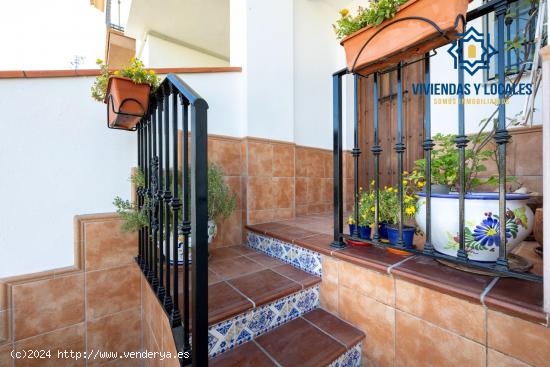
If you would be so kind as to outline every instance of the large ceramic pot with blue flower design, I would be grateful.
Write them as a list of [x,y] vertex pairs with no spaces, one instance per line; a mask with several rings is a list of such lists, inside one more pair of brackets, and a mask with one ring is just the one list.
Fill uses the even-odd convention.
[[[498,257],[500,243],[499,230],[499,193],[471,193],[465,195],[465,246],[470,260],[488,262],[495,262]],[[447,194],[432,194],[431,228],[433,245],[436,251],[455,257],[459,246],[458,238],[459,226],[459,196],[457,192]],[[506,233],[508,250],[523,241],[533,230],[534,215],[531,209],[526,205],[530,196],[525,194],[509,193],[506,196]],[[415,219],[421,231],[426,231],[426,204],[425,193],[417,193],[421,196],[418,202],[418,209]]]

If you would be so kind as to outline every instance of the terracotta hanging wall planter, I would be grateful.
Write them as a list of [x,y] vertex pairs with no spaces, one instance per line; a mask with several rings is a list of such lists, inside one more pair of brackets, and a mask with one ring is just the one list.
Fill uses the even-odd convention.
[[107,115],[109,127],[128,130],[132,130],[146,113],[148,108],[150,91],[151,87],[147,84],[137,84],[128,78],[116,76],[111,76],[109,79],[105,101],[108,111]]
[[416,56],[423,55],[431,50],[444,45],[456,39],[456,33],[463,32],[469,0],[411,0],[401,6],[395,17],[387,20],[376,26],[368,26],[346,37],[341,41],[341,45],[345,48],[348,70],[365,75],[391,66]]

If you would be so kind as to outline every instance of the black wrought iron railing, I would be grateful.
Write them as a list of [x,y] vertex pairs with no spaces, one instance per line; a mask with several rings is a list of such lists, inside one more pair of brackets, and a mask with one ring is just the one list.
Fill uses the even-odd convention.
[[[510,140],[506,119],[506,94],[501,87],[498,92],[498,121],[494,139],[497,147],[498,189],[498,218],[498,225],[493,228],[498,236],[498,259],[493,262],[475,261],[469,258],[469,253],[466,242],[465,201],[469,193],[466,190],[466,151],[469,141],[465,131],[466,110],[463,92],[459,92],[457,105],[458,123],[455,141],[459,162],[459,189],[455,195],[458,201],[458,213],[444,213],[449,217],[458,216],[459,227],[457,235],[458,244],[456,254],[452,255],[436,251],[432,238],[433,231],[432,224],[432,156],[435,144],[432,138],[431,115],[431,93],[425,93],[424,118],[424,139],[422,143],[425,161],[425,193],[426,216],[425,241],[423,249],[405,246],[403,238],[405,220],[404,215],[404,154],[407,147],[403,132],[406,123],[403,112],[403,69],[407,64],[402,62],[394,67],[365,75],[344,69],[333,74],[333,126],[334,230],[333,248],[344,248],[348,239],[358,242],[367,242],[376,246],[394,249],[441,260],[486,273],[542,282],[542,277],[531,273],[512,269],[509,264],[507,246],[507,234],[506,147]],[[373,159],[374,223],[372,227],[373,233],[370,239],[360,238],[356,230],[348,235],[344,233],[343,221],[344,207],[343,195],[342,92],[342,78],[348,74],[352,74],[354,79],[354,146],[351,152],[354,162],[354,185],[353,222],[359,223],[359,184],[361,175],[367,176],[367,172],[360,172],[359,159]],[[400,203],[398,215],[398,239],[394,243],[382,240],[379,232],[380,226],[380,156],[387,153],[383,151],[379,134],[381,123],[389,124],[391,119],[381,121],[379,114],[379,82],[382,75],[391,72],[397,73],[396,103],[396,136],[394,148],[396,155],[398,199]],[[467,13],[467,22],[488,15],[494,16],[496,25],[495,34],[497,54],[497,80],[506,81],[505,57],[506,53],[505,36],[506,18],[509,5],[519,0],[492,0]],[[360,78],[373,78],[373,87],[371,93],[367,92],[367,96],[373,100],[372,121],[373,136],[365,137],[359,135],[358,116],[358,91]],[[424,83],[430,84],[430,52],[416,62],[424,62]],[[360,139],[372,139],[371,156],[363,155],[359,147]],[[458,84],[464,84],[464,69],[459,67],[456,72],[458,73]],[[458,40],[458,56],[462,58],[462,41]]]
[[148,219],[149,225],[142,228],[139,233],[139,254],[137,260],[143,272],[162,305],[170,321],[181,361],[183,365],[208,366],[208,283],[207,186],[207,102],[176,75],[169,73],[151,99],[148,113],[137,126],[138,152],[138,168],[143,173],[144,185],[138,188],[138,207]]

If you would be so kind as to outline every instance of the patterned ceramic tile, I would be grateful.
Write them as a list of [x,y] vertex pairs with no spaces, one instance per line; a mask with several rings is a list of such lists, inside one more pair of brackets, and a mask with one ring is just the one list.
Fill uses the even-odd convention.
[[248,246],[260,251],[272,257],[277,258],[298,268],[314,275],[322,277],[321,255],[318,253],[293,244],[290,244],[277,239],[257,234],[253,232],[248,232]]
[[209,353],[212,358],[263,334],[304,314],[319,306],[319,285],[309,288],[254,309],[209,327]]
[[329,367],[358,367],[362,366],[362,362],[361,343],[359,343],[350,349],[336,360],[329,365]]

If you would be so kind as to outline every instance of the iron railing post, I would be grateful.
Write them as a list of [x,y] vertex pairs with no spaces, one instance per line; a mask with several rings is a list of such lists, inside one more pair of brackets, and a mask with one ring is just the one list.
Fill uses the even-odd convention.
[[181,233],[184,239],[184,251],[183,296],[183,304],[184,350],[187,351],[190,349],[189,339],[190,331],[190,297],[189,260],[189,237],[191,232],[190,209],[190,197],[189,192],[190,188],[189,177],[189,148],[188,143],[189,121],[188,117],[189,105],[187,101],[182,95],[182,121],[183,125],[182,138],[182,169],[183,213],[181,227]]
[[158,237],[159,225],[157,217],[159,200],[160,196],[158,183],[159,169],[159,160],[156,139],[157,134],[156,127],[157,120],[153,114],[151,123],[152,139],[152,150],[151,148],[152,158],[151,187],[152,193],[152,200],[151,204],[152,210],[151,225],[152,235],[153,269],[153,276],[151,280],[152,287],[155,291],[158,291],[158,259],[157,255],[158,251]]
[[373,240],[378,241],[380,238],[379,230],[380,220],[380,170],[379,163],[382,150],[379,138],[379,124],[378,109],[379,105],[378,100],[378,73],[374,73],[373,78],[374,78],[373,83],[373,144],[371,151],[374,156],[374,170],[375,192],[375,220]]
[[338,73],[333,75],[333,182],[333,208],[334,234],[333,241],[330,246],[337,249],[345,248],[346,246],[342,239],[343,227],[343,195],[342,190],[343,186],[342,169],[342,79],[342,75]]
[[[507,239],[506,234],[506,181],[506,144],[510,141],[510,136],[507,130],[506,124],[505,91],[503,87],[498,87],[499,102],[498,109],[498,124],[494,139],[498,146],[498,162],[499,184],[499,255],[496,265],[500,270],[508,270],[507,248],[506,243]],[[494,10],[497,18],[497,44],[498,56],[497,61],[498,83],[504,86],[506,82],[505,69],[505,38],[504,31],[507,8],[506,4],[503,4]]]
[[355,74],[353,75],[354,95],[354,111],[353,109],[354,117],[354,146],[352,150],[352,154],[354,161],[354,217],[355,225],[353,233],[350,233],[351,236],[356,238],[359,237],[359,159],[361,152],[359,148],[358,114],[358,95],[359,75]]
[[[164,285],[165,281],[164,278],[164,274],[166,255],[163,248],[164,240],[164,203],[161,196],[163,184],[166,175],[163,169],[163,145],[162,122],[162,110],[163,102],[161,97],[157,97],[157,101],[158,108],[156,112],[157,114],[157,130],[159,145],[158,144],[159,159],[158,192],[159,190],[158,201],[158,206],[159,228],[160,228],[158,244],[160,256],[159,277],[160,278],[159,285],[157,292],[157,295],[160,300],[164,300],[166,289]],[[151,116],[155,116],[154,111]]]
[[[455,142],[458,149],[459,159],[459,235],[459,248],[457,252],[457,258],[463,261],[467,261],[468,257],[465,245],[465,212],[466,172],[465,167],[466,163],[465,150],[469,141],[465,133],[465,112],[464,89],[460,87],[458,89],[458,134],[456,137]],[[462,67],[464,55],[463,54],[463,40],[457,40],[459,61],[458,64],[458,86],[464,85],[464,68]]]
[[[177,296],[171,291],[170,250],[170,226],[171,214],[170,203],[172,196],[170,190],[170,179],[174,180],[175,178],[170,172],[170,152],[169,147],[170,143],[169,136],[169,111],[170,107],[169,102],[170,89],[168,85],[165,85],[162,91],[163,105],[163,112],[164,122],[163,126],[164,144],[164,172],[165,170],[164,191],[162,194],[162,200],[164,204],[165,215],[164,220],[164,253],[168,260],[166,264],[165,271],[166,273],[164,307],[167,313],[171,313],[173,306],[173,297]],[[177,259],[172,258],[172,261],[177,261]]]
[[[425,181],[426,203],[426,227],[424,251],[427,254],[432,254],[434,250],[432,242],[431,219],[431,187],[432,183],[431,176],[431,159],[434,143],[431,137],[431,94],[429,91],[424,94],[424,131],[425,137],[423,145],[425,160]],[[424,67],[424,81],[425,85],[430,85],[430,56],[428,52],[425,56]]]
[[401,62],[398,67],[397,72],[397,137],[395,146],[395,150],[397,154],[397,167],[398,189],[398,196],[400,204],[399,215],[399,229],[397,245],[399,247],[404,247],[403,235],[404,219],[404,198],[403,175],[403,157],[406,147],[403,141],[403,90],[402,79],[403,63]]
[[191,122],[192,144],[191,204],[192,218],[192,258],[193,262],[192,273],[192,287],[193,295],[192,299],[194,316],[192,322],[192,367],[202,367],[208,365],[208,232],[208,217],[207,202],[208,190],[207,127],[207,102],[199,98],[193,105]]

